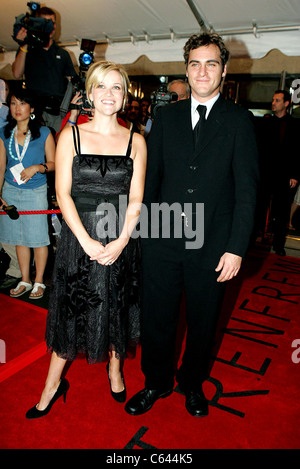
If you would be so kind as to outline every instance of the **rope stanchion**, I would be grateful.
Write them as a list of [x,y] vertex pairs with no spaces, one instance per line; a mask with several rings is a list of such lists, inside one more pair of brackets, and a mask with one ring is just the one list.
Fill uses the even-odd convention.
[[[49,210],[33,211],[18,211],[17,213],[20,215],[26,215],[43,214],[50,214],[61,213],[61,210],[57,209],[53,210]],[[0,213],[0,215],[7,215],[7,213],[6,212],[1,210]]]

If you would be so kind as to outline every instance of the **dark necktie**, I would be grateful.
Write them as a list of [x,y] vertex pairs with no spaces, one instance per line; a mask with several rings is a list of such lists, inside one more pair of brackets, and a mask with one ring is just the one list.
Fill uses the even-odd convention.
[[193,132],[194,134],[194,138],[195,146],[199,140],[201,135],[203,135],[203,131],[205,123],[205,119],[206,107],[207,106],[199,105],[197,107],[198,114],[199,112],[199,119],[195,127]]

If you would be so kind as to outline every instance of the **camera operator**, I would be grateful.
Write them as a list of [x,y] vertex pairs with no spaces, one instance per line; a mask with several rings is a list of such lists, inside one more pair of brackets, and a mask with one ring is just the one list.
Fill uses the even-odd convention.
[[[88,122],[92,119],[94,114],[94,110],[89,108],[81,108],[83,97],[81,91],[77,91],[70,102],[70,109],[62,121],[60,132],[56,134],[56,141],[58,141],[59,136],[64,127],[70,127],[68,126],[78,125],[83,123]],[[81,113],[82,110],[86,112]]]
[[166,76],[161,76],[160,79],[161,84],[157,90],[151,93],[150,100],[151,98],[151,105],[148,111],[148,118],[145,123],[144,133],[143,134],[145,139],[147,140],[149,136],[152,126],[152,124],[157,114],[157,112],[160,108],[165,106],[178,100],[178,94],[174,91],[169,91],[167,84],[168,80]]
[[14,62],[12,65],[13,74],[16,79],[22,79],[25,74],[26,87],[32,91],[38,96],[43,107],[43,117],[47,126],[51,128],[56,132],[60,131],[62,119],[60,115],[60,105],[65,93],[67,82],[76,73],[69,53],[60,47],[55,43],[54,38],[56,27],[56,13],[51,9],[46,7],[42,7],[37,10],[36,16],[52,22],[53,28],[49,35],[49,41],[46,46],[34,45],[28,42],[28,32],[25,27],[21,27],[15,38],[16,42],[23,44],[19,48]]
[[180,79],[176,79],[169,83],[168,84],[167,89],[169,93],[174,93],[177,97],[175,101],[178,100],[188,99],[190,95],[190,90],[189,83],[184,80]]

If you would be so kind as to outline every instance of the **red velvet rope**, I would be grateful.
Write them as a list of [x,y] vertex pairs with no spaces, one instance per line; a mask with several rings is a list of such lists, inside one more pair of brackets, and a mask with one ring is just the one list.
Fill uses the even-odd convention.
[[[42,211],[18,211],[19,215],[26,215],[43,214],[50,214],[61,213],[61,210],[46,210]],[[7,213],[3,211],[0,211],[0,215],[7,215]]]

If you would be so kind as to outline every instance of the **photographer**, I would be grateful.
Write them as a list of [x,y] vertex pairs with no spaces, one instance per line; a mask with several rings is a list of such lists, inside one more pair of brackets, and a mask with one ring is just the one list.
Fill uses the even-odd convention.
[[[80,91],[77,91],[70,102],[71,106],[70,111],[68,111],[67,115],[63,118],[60,131],[65,127],[68,127],[76,124],[78,125],[83,123],[88,122],[93,118],[94,111],[91,109],[87,109],[83,108],[83,114],[81,111],[82,99],[82,95]],[[58,139],[59,135],[58,133],[55,138]]]
[[62,119],[60,115],[60,105],[65,93],[67,82],[71,77],[75,75],[75,71],[69,53],[57,45],[53,39],[56,31],[56,17],[55,13],[51,8],[43,7],[38,9],[36,14],[37,18],[43,18],[47,21],[53,23],[53,28],[49,35],[49,40],[47,45],[35,44],[29,37],[28,31],[23,25],[19,30],[15,37],[16,41],[21,44],[12,67],[13,74],[16,79],[21,79],[25,74],[26,87],[34,92],[38,97],[43,109],[43,118],[47,126],[53,129],[57,132],[60,130]]
[[145,125],[143,134],[146,140],[148,139],[152,126],[153,121],[157,114],[157,112],[160,108],[177,101],[178,97],[177,92],[168,90],[167,81],[168,81],[167,77],[162,76],[160,79],[161,84],[157,90],[151,93],[150,100],[151,98],[151,104],[147,111],[147,120],[144,121]]
[[173,93],[177,96],[175,101],[179,100],[188,99],[190,95],[190,90],[189,83],[184,80],[180,79],[176,79],[169,83],[168,84],[168,92]]

